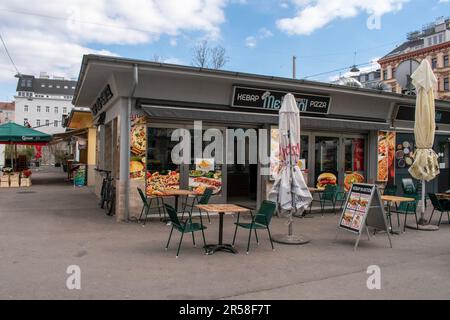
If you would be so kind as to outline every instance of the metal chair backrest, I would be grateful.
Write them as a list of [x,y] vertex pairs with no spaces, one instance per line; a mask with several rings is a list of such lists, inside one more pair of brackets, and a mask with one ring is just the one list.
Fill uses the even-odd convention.
[[434,208],[438,210],[443,211],[442,209],[441,203],[439,199],[436,194],[432,193],[428,193],[428,195],[431,201]]
[[164,204],[164,205],[169,216],[170,220],[172,223],[174,225],[181,228],[182,227],[179,218],[178,220],[178,215],[176,210],[171,206],[167,204]]
[[327,200],[333,200],[335,196],[337,188],[337,186],[335,185],[326,185],[324,190],[323,192],[322,199]]
[[213,193],[213,189],[209,188],[206,188],[202,196],[199,200],[198,203],[201,205],[206,205],[208,204],[211,197]]
[[402,179],[402,184],[403,190],[405,194],[416,194],[417,192],[416,187],[412,179],[410,178],[406,178]]
[[254,222],[259,224],[261,225],[268,226],[270,223],[277,206],[276,203],[268,200],[264,200],[261,204],[256,216]]
[[148,205],[147,199],[143,191],[138,187],[137,189],[139,193],[141,199],[145,207],[149,206]]
[[383,194],[386,195],[396,195],[397,191],[397,187],[396,185],[388,184],[387,184],[384,189],[384,190]]

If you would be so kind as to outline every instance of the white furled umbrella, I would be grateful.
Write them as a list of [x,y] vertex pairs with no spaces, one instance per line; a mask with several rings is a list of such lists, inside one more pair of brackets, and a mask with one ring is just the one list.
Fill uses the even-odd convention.
[[426,221],[424,217],[425,213],[425,181],[431,181],[440,173],[437,154],[432,150],[435,136],[435,107],[434,88],[437,80],[428,61],[424,59],[418,68],[411,76],[413,85],[415,86],[417,96],[416,100],[415,123],[414,131],[415,135],[415,141],[417,148],[414,158],[415,158],[413,165],[409,168],[409,173],[415,178],[422,181],[422,207],[419,225],[425,225]]
[[284,97],[279,114],[279,170],[274,174],[275,182],[273,187],[269,195],[269,199],[278,203],[280,209],[288,211],[289,225],[288,235],[274,236],[273,240],[280,243],[293,244],[303,244],[309,241],[299,236],[294,236],[292,230],[293,216],[294,212],[302,212],[308,208],[312,200],[312,196],[308,188],[298,164],[300,157],[301,136],[300,133],[300,112],[296,100],[292,94],[288,94]]

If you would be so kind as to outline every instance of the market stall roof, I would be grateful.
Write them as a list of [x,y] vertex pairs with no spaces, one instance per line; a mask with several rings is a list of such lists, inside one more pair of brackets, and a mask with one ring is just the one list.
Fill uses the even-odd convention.
[[52,140],[52,136],[36,130],[13,123],[9,123],[0,125],[0,144],[8,144],[31,145],[45,145]]
[[55,134],[53,135],[53,139],[51,143],[53,145],[61,142],[70,140],[73,137],[84,137],[88,132],[89,128],[82,128],[80,129],[72,130],[62,133]]

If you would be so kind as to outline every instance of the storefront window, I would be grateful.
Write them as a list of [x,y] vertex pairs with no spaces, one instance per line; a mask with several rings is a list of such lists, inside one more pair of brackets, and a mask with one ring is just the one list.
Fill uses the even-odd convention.
[[175,141],[171,141],[172,132],[177,129],[167,128],[148,128],[148,138],[147,161],[147,195],[157,195],[166,190],[176,190],[180,188],[180,167],[172,162],[171,155],[172,149],[179,143]]
[[[271,132],[271,156],[270,154],[271,162],[271,175],[273,174],[278,164],[279,140],[279,131],[276,127],[272,127]],[[306,170],[309,169],[308,157],[309,155],[309,136],[305,135],[301,135],[300,157],[300,161],[299,165],[302,170]]]
[[365,139],[361,138],[344,138],[344,187],[345,191],[349,191],[353,183],[361,183],[366,181],[365,174]]
[[[189,189],[197,192],[201,194],[208,188],[213,190],[214,195],[220,194],[222,190],[222,164],[218,164],[215,158],[215,154],[212,154],[210,158],[196,158],[193,151],[191,154],[191,163],[189,166]],[[210,142],[202,141],[202,150],[204,150]],[[191,139],[191,150],[194,150],[194,139]],[[194,137],[194,130],[190,130],[191,137]],[[202,136],[204,136],[205,131],[203,131]]]
[[365,140],[361,138],[344,138],[345,154],[345,163],[344,170],[347,172],[364,172],[365,168],[364,169],[365,159],[364,155],[365,145]]

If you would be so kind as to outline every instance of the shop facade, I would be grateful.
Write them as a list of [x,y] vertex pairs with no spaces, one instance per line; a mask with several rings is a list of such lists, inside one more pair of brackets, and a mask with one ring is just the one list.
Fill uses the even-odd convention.
[[[398,138],[402,139],[401,130],[410,130],[411,123],[396,118],[401,106],[414,106],[414,98],[396,94],[307,81],[203,69],[89,55],[84,58],[74,100],[75,106],[91,106],[97,131],[97,148],[96,167],[112,171],[116,181],[117,196],[116,215],[119,220],[126,220],[138,215],[142,206],[137,190],[141,188],[152,196],[166,189],[189,189],[201,192],[206,187],[214,189],[213,201],[246,204],[256,206],[266,197],[271,185],[271,173],[276,158],[278,113],[282,97],[289,92],[295,94],[301,113],[302,136],[300,149],[302,156],[301,165],[309,186],[325,183],[319,179],[322,173],[332,173],[337,184],[344,186],[355,178],[374,183],[380,178],[386,179],[387,168],[380,169],[380,162],[389,168],[393,162],[388,160],[387,151],[380,152],[379,144],[384,142],[379,132],[399,132]],[[179,154],[184,161],[173,161],[180,145],[185,147]],[[438,108],[450,110],[450,103],[438,101]],[[96,192],[100,192],[102,178],[96,175]],[[218,142],[213,152],[207,152],[214,142]],[[442,126],[442,133],[450,132],[450,128]]]

